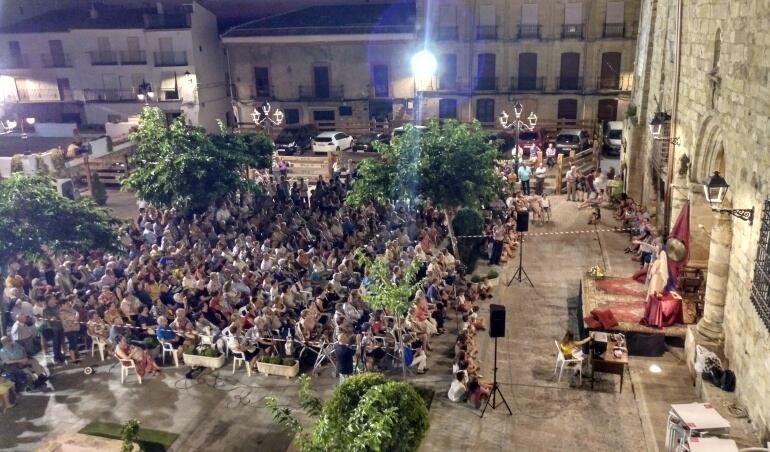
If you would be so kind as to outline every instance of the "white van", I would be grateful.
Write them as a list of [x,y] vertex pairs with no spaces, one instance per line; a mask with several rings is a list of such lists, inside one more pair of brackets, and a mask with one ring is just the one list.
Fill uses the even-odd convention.
[[609,121],[603,138],[603,146],[604,152],[608,155],[614,155],[619,156],[621,151],[622,143],[623,121]]

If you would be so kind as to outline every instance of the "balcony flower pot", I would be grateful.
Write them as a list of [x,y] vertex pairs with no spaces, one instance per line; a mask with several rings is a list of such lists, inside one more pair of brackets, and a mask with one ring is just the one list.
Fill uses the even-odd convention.
[[206,367],[206,368],[215,369],[221,368],[225,363],[225,356],[221,354],[216,357],[211,357],[184,353],[183,355],[184,363],[189,366]]
[[295,360],[293,365],[276,364],[262,361],[257,361],[257,370],[264,375],[276,375],[283,376],[287,378],[291,378],[297,376],[299,372],[299,362]]

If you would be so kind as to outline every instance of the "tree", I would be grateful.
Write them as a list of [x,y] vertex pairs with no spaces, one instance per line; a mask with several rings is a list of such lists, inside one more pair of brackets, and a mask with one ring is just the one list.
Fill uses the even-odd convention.
[[[424,279],[417,280],[417,274],[419,270],[419,263],[413,259],[408,266],[404,269],[403,276],[398,282],[394,282],[390,275],[388,264],[384,261],[382,256],[377,256],[372,260],[360,247],[355,253],[356,259],[363,268],[370,281],[362,295],[363,299],[374,309],[382,309],[395,317],[396,321],[397,341],[397,347],[403,347],[402,328],[401,322],[407,312],[411,299],[419,288],[423,285]],[[406,380],[406,365],[403,352],[401,354],[403,379]]]
[[445,211],[448,218],[448,226],[453,249],[457,255],[457,245],[452,223],[452,219],[460,207],[478,207],[492,200],[500,190],[500,179],[495,173],[496,150],[488,135],[477,120],[470,124],[462,124],[454,120],[447,120],[441,125],[433,119],[423,131],[407,125],[403,135],[393,138],[390,144],[380,146],[382,163],[365,165],[359,173],[346,200],[351,205],[386,199],[422,199]]
[[429,415],[425,402],[412,386],[404,382],[388,381],[382,374],[362,373],[348,378],[335,387],[332,397],[319,408],[321,400],[310,394],[309,377],[300,378],[300,404],[308,415],[317,419],[309,433],[305,433],[302,426],[289,408],[279,406],[275,398],[269,397],[265,403],[277,422],[300,436],[294,442],[302,452],[316,452],[330,450],[343,452],[364,451],[398,451],[409,452],[417,450],[429,427]]
[[184,116],[178,117],[166,128],[164,114],[159,108],[145,107],[141,113],[139,127],[128,136],[136,145],[136,151],[131,158],[132,171],[121,183],[122,190],[134,190],[138,196],[152,204],[164,207],[174,207],[187,212],[200,212],[239,189],[251,188],[252,184],[242,178],[239,171],[248,162],[243,147],[236,138],[229,137],[221,141],[227,144],[218,148],[202,128],[186,124]]
[[100,206],[104,206],[106,204],[108,197],[105,185],[100,179],[97,172],[92,172],[91,181],[91,195],[95,203]]
[[243,160],[245,166],[262,169],[271,168],[274,149],[274,144],[268,135],[263,131],[256,133],[249,133],[245,134],[231,129],[227,129],[221,121],[217,121],[219,128],[219,134],[211,135],[212,142],[219,149],[232,155],[239,155]]
[[[96,206],[90,198],[84,198],[74,201],[59,194],[50,178],[40,175],[26,175],[22,173],[13,173],[7,178],[0,180],[0,276],[10,261],[20,256],[34,259],[42,256],[98,249],[109,251],[119,251],[121,246],[116,233],[116,226],[119,222],[110,216],[106,210]],[[4,308],[0,307],[0,312],[4,312]]]

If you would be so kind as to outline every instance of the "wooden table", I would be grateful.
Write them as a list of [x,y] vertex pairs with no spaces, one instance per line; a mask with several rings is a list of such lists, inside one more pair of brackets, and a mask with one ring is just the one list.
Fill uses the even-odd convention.
[[[620,393],[622,391],[625,369],[628,364],[628,352],[624,348],[622,356],[618,358],[612,353],[616,343],[608,336],[607,348],[603,355],[603,359],[596,358],[591,350],[590,357],[592,369],[591,382],[591,388],[593,389],[595,376],[596,372],[615,374],[620,376]],[[594,335],[592,332],[591,334],[592,338]]]

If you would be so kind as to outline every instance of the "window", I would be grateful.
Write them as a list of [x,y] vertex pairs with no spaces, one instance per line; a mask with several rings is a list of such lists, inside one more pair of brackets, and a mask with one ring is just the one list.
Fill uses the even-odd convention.
[[284,120],[287,125],[292,124],[299,124],[299,109],[293,108],[288,108],[283,110],[284,112]]
[[577,116],[577,100],[573,99],[559,99],[557,109],[557,114],[558,122],[564,124],[576,124]]
[[161,100],[175,100],[179,99],[177,76],[175,72],[161,72],[161,81],[160,90],[162,95]]
[[476,119],[483,123],[493,123],[495,120],[495,104],[494,99],[478,99],[476,103]]
[[618,99],[601,99],[598,101],[597,118],[600,122],[607,121],[617,121]]
[[518,58],[518,80],[513,89],[522,90],[531,90],[542,89],[542,83],[538,83],[537,71],[538,55],[534,53],[525,52],[520,54]]
[[582,88],[582,80],[579,76],[580,72],[580,53],[566,52],[561,54],[560,76],[558,82],[558,89],[563,90],[578,90]]
[[539,32],[540,28],[538,16],[538,6],[536,3],[522,4],[522,17],[518,36],[520,39],[525,38],[539,38],[540,34]]
[[480,90],[496,90],[496,79],[495,75],[496,71],[496,54],[486,53],[484,54],[479,54],[478,59],[477,76],[475,85],[475,89]]
[[335,121],[335,112],[332,110],[317,110],[313,112],[313,117],[314,121]]
[[457,119],[457,100],[453,99],[439,99],[439,119]]
[[768,330],[770,330],[770,200],[766,200],[763,208],[760,233],[759,238],[750,298],[760,318]]
[[317,66],[313,68],[314,82],[314,93],[316,98],[323,99],[328,99],[330,96],[330,85],[329,68],[325,66]]
[[350,106],[340,106],[339,109],[339,116],[352,116],[352,107]]
[[439,23],[437,31],[437,40],[456,40],[458,36],[457,17],[457,7],[454,5],[439,5]]
[[492,39],[491,40],[497,39],[497,33],[496,18],[495,5],[479,5],[479,16],[477,30],[477,39],[482,40]]
[[270,89],[268,68],[264,67],[254,67],[255,86],[254,98],[269,97],[270,95]]
[[564,25],[562,27],[562,38],[576,38],[581,39],[583,36],[583,22],[582,3],[567,3],[565,7]]
[[453,90],[457,88],[457,58],[456,54],[444,54],[440,56],[439,79],[439,90]]
[[389,82],[388,65],[374,65],[372,68],[372,83],[375,97],[389,97]]
[[624,37],[624,1],[608,1],[607,5],[603,36],[606,37]]

